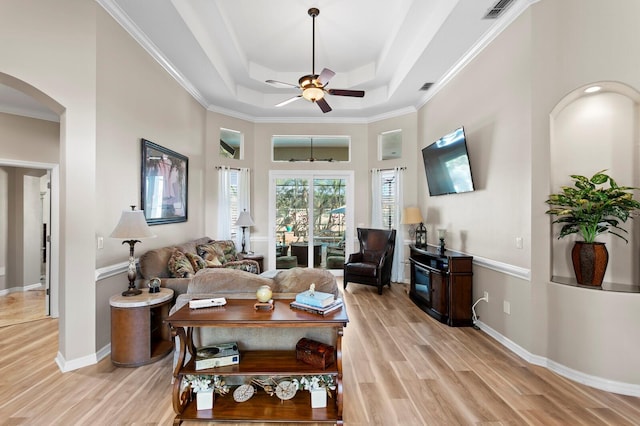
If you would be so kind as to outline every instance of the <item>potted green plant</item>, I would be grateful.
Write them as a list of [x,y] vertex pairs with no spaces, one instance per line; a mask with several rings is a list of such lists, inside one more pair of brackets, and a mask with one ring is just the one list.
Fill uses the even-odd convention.
[[610,233],[629,243],[624,235],[628,232],[619,226],[630,218],[631,212],[640,208],[640,202],[633,199],[632,191],[639,188],[627,186],[619,186],[616,181],[601,170],[590,178],[579,175],[570,175],[574,182],[574,187],[562,186],[562,192],[550,195],[546,203],[552,207],[545,213],[556,217],[552,223],[558,223],[563,224],[558,239],[574,234],[580,234],[584,241],[576,241],[572,251],[572,260],[578,284],[601,286],[608,261],[608,252],[604,243],[594,241],[597,236],[604,233]]

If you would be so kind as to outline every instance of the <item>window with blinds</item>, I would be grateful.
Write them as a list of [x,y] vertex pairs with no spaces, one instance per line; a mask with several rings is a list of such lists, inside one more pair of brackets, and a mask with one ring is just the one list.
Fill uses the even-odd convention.
[[395,207],[397,196],[395,189],[395,176],[393,170],[380,171],[381,186],[382,190],[382,203],[383,225],[389,229],[393,228],[397,228],[397,219],[395,213]]

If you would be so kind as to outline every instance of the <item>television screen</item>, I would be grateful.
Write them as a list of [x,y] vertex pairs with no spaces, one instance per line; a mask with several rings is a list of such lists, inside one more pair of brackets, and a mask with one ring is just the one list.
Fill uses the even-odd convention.
[[468,192],[475,190],[472,178],[470,163],[467,150],[464,129],[465,128],[461,127],[444,136],[422,150],[425,170],[430,196]]

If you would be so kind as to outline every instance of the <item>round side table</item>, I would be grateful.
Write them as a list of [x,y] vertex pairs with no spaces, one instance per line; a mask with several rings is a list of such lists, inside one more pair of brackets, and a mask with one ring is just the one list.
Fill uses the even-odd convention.
[[110,297],[111,315],[111,360],[114,365],[122,367],[135,367],[157,361],[173,351],[173,344],[169,327],[163,321],[167,318],[174,293],[172,289],[161,288],[159,293],[149,293],[149,289],[142,289],[142,294],[126,297],[119,294]]

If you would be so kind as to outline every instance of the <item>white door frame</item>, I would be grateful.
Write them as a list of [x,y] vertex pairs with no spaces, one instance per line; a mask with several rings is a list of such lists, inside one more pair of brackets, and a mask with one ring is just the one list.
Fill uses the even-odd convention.
[[55,318],[59,317],[59,233],[59,165],[52,163],[46,163],[6,159],[0,158],[0,166],[39,169],[49,170],[50,174],[50,180],[51,184],[50,193],[51,204],[50,211],[50,226],[49,233],[50,237],[49,250],[47,250],[47,262],[49,266],[49,305],[47,308],[50,316]]
[[[346,185],[345,236],[345,256],[352,252],[353,242],[353,238],[355,230],[354,225],[354,171],[334,170],[269,170],[269,206],[268,219],[269,223],[268,248],[268,263],[267,270],[274,270],[276,267],[276,229],[275,223],[276,219],[276,179],[285,178],[303,178],[311,180],[315,178],[322,178],[327,179],[332,178],[341,179],[345,179]],[[310,253],[308,259],[313,260],[313,244],[309,248]],[[335,275],[342,275],[343,270],[330,270]],[[313,208],[310,208],[310,223],[312,223]]]

